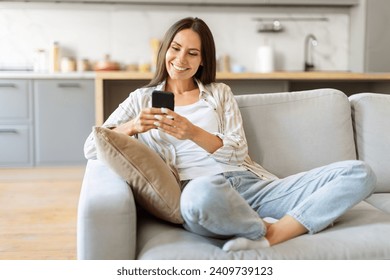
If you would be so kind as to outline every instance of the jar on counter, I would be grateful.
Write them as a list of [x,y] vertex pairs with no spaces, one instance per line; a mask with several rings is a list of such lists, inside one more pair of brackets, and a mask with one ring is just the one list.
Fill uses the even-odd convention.
[[77,71],[80,72],[89,71],[90,69],[90,63],[88,59],[79,59],[77,62]]
[[151,70],[151,64],[147,62],[143,61],[140,61],[138,65],[138,71],[144,73],[146,73],[151,72],[152,68]]
[[70,57],[63,57],[61,60],[61,72],[65,73],[69,72],[73,72],[76,71],[76,62],[74,58]]

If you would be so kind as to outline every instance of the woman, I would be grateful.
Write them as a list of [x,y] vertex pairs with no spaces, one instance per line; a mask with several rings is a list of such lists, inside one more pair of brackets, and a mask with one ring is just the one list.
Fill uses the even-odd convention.
[[[305,233],[316,233],[327,227],[347,210],[371,194],[375,181],[375,177],[370,168],[361,161],[346,161],[336,163],[282,179],[277,178],[252,161],[249,157],[240,111],[229,87],[221,83],[215,83],[216,67],[215,48],[212,34],[208,27],[200,18],[186,18],[177,22],[168,30],[160,47],[157,60],[157,70],[154,77],[148,86],[134,91],[107,120],[104,125],[120,133],[135,137],[155,150],[172,167],[177,169],[182,183],[181,212],[185,222],[184,227],[189,231],[206,236],[231,239],[222,246],[225,251],[252,249],[272,246]],[[151,94],[153,90],[163,90],[173,92],[175,97],[175,111],[164,108],[151,108]],[[97,158],[92,134],[85,143],[85,152],[87,159]],[[263,217],[271,217],[275,219],[272,224],[265,222]]]

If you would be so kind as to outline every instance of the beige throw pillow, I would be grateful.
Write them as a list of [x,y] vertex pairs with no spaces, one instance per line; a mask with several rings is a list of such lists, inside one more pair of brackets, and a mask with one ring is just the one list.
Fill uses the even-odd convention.
[[180,213],[180,200],[181,190],[178,182],[168,166],[156,152],[142,143],[132,137],[101,127],[94,127],[94,133],[97,151],[97,157],[104,162],[128,183],[132,188],[135,199],[142,207],[157,217],[170,222],[178,224],[182,224],[183,220]]

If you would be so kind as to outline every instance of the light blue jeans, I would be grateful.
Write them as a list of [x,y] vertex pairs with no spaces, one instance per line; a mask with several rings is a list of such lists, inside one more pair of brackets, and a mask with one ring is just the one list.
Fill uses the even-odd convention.
[[185,222],[184,226],[187,230],[201,235],[220,238],[245,237],[254,240],[261,238],[266,234],[266,228],[261,218],[268,217],[279,219],[286,215],[290,215],[303,225],[312,234],[320,231],[332,224],[335,220],[349,209],[367,197],[373,192],[376,180],[376,176],[364,162],[355,160],[349,160],[335,163],[281,179],[270,181],[264,181],[249,171],[229,172],[217,175],[197,178],[186,182],[181,197],[181,212]]

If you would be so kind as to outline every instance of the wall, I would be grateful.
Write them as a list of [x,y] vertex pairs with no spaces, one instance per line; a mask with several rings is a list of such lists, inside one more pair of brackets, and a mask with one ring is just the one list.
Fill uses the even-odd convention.
[[[218,56],[230,55],[232,65],[241,65],[248,71],[253,71],[257,48],[266,41],[274,47],[276,70],[285,70],[294,71],[303,69],[304,39],[307,34],[312,33],[317,37],[319,44],[315,49],[315,63],[318,70],[349,70],[349,10],[345,8],[300,8],[265,7],[261,8],[203,7],[187,6],[183,7],[167,6],[146,6],[109,4],[19,3],[4,3],[0,4],[0,69],[31,67],[36,49],[41,48],[48,50],[52,41],[59,41],[64,55],[93,60],[101,60],[105,54],[110,54],[112,59],[127,64],[151,61],[150,38],[161,38],[168,27],[175,21],[186,16],[196,16],[205,20],[213,31],[217,47]],[[279,18],[284,28],[283,32],[275,33],[257,33],[258,22],[253,18]]]

